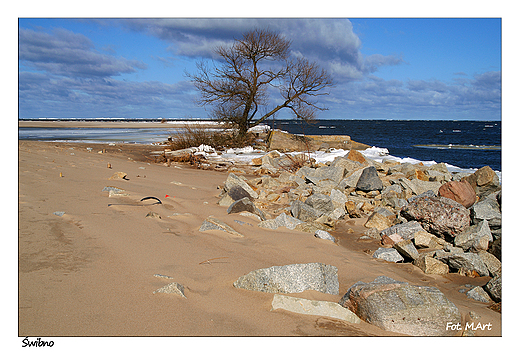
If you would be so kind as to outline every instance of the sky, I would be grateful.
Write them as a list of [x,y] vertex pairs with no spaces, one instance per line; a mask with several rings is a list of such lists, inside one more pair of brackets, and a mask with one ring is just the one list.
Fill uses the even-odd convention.
[[[18,22],[18,118],[71,118],[123,117],[130,118],[187,118],[210,117],[211,108],[197,106],[198,93],[185,73],[196,73],[196,62],[203,60],[217,60],[213,49],[219,45],[229,45],[247,31],[257,28],[268,28],[291,40],[291,57],[301,56],[316,62],[333,77],[335,84],[318,102],[328,110],[318,112],[318,118],[375,119],[430,119],[501,120],[502,113],[502,20],[498,18],[313,18],[309,17],[293,18],[196,18],[121,18],[41,18],[20,16]],[[276,118],[291,118],[291,112],[282,110]],[[271,95],[273,105],[281,100],[275,95]]]

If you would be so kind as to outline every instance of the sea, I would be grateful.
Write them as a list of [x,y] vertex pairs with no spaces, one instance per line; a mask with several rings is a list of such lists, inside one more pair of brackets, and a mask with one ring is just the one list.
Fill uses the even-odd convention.
[[[317,135],[349,135],[352,140],[378,148],[396,158],[433,163],[445,163],[457,168],[474,170],[487,165],[497,172],[502,172],[502,143],[501,121],[439,120],[370,120],[336,119],[317,120],[312,123],[306,123],[299,120],[279,120],[265,122],[270,128],[283,130],[294,134]],[[148,144],[164,141],[171,135],[179,131],[173,128],[31,128],[19,127],[19,139],[28,140],[82,142],[93,143],[109,143],[116,142]]]

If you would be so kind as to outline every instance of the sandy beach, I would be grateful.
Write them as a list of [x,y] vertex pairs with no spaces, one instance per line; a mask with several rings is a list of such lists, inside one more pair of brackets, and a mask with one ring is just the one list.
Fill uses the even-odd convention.
[[[260,228],[255,218],[226,213],[226,208],[217,205],[219,189],[228,176],[227,172],[203,171],[180,164],[168,167],[148,160],[146,152],[157,147],[19,141],[19,274],[18,335],[22,337],[87,336],[400,336],[364,322],[353,324],[325,317],[303,315],[271,309],[273,294],[238,289],[232,286],[239,277],[257,269],[280,265],[318,262],[337,266],[340,288],[339,296],[310,291],[292,295],[300,298],[338,302],[350,286],[358,281],[369,282],[382,275],[412,284],[438,287],[458,308],[464,318],[471,310],[480,316],[479,323],[492,323],[492,329],[474,332],[479,336],[501,336],[501,314],[487,308],[487,304],[471,300],[458,291],[463,284],[484,285],[491,277],[470,278],[457,275],[427,275],[411,264],[393,264],[372,258],[368,251],[379,248],[377,240],[358,240],[364,230],[363,219],[341,221],[332,235],[339,239],[339,244],[314,238],[312,234],[285,229],[269,230]],[[241,239],[219,231],[199,232],[202,222],[211,214],[244,235]],[[166,274],[185,287],[186,299],[170,294],[152,293],[170,281],[153,276]],[[128,196],[109,198],[106,185],[124,189]],[[116,172],[126,172],[128,180],[108,180]],[[151,196],[161,199],[162,204],[151,205],[153,201],[139,202],[142,198]],[[145,218],[149,212],[156,212],[161,218]],[[61,217],[53,212],[65,212]],[[355,233],[346,233],[350,227]]]

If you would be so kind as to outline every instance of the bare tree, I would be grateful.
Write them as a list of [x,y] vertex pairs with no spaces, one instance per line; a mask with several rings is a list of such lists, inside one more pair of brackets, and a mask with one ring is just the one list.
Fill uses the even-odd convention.
[[[290,42],[278,34],[267,30],[254,30],[244,34],[242,40],[236,40],[231,47],[217,47],[215,51],[221,61],[211,66],[204,62],[197,63],[198,74],[187,74],[201,94],[199,104],[213,106],[213,117],[220,121],[229,123],[238,128],[239,136],[244,136],[249,128],[254,127],[284,108],[289,108],[298,119],[313,120],[317,111],[327,109],[317,106],[317,96],[329,94],[322,90],[334,84],[329,75],[315,63],[302,58],[294,60],[289,59]],[[283,102],[274,107],[269,105],[269,88],[278,88]]]

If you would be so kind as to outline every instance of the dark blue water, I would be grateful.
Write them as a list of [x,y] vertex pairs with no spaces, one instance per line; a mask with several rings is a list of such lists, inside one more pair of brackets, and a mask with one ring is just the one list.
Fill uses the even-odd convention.
[[[478,168],[489,165],[492,169],[502,171],[501,158],[501,121],[444,121],[396,120],[319,120],[312,124],[306,124],[296,120],[278,120],[266,122],[273,128],[277,128],[296,134],[321,135],[348,135],[355,141],[382,148],[388,148],[390,155],[402,158],[408,157],[424,161],[432,160],[447,163],[462,168]],[[416,145],[434,145],[426,147],[416,147]]]

